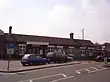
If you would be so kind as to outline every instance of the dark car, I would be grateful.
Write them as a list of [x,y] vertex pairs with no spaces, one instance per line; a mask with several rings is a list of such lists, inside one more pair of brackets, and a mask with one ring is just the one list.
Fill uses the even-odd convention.
[[110,61],[110,56],[100,56],[100,55],[96,57],[96,61],[104,61],[104,58],[107,58],[107,61]]
[[58,63],[65,62],[72,61],[72,57],[68,57],[68,56],[62,53],[50,52],[47,53],[47,57],[51,62]]
[[75,55],[73,54],[67,54],[68,57],[72,59],[72,61],[75,60]]
[[23,66],[32,65],[44,64],[49,63],[49,59],[43,58],[40,56],[33,54],[26,54],[22,57],[21,62]]

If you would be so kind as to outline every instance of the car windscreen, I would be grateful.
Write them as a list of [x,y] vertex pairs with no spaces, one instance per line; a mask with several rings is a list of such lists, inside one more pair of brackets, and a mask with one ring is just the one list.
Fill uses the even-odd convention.
[[30,55],[31,54],[27,54],[23,56],[22,59],[28,59]]
[[42,57],[40,56],[32,55],[28,58],[31,59],[40,59]]

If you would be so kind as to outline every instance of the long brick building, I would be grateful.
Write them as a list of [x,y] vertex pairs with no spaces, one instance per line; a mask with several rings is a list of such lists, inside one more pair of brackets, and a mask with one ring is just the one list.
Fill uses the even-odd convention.
[[[57,50],[61,50],[65,52],[67,54],[74,54],[75,56],[80,58],[81,57],[86,57],[93,56],[94,44],[89,40],[74,39],[73,34],[74,33],[70,33],[70,38],[66,38],[52,37],[42,36],[32,35],[16,34],[11,34],[11,35],[8,33],[2,33],[0,36],[0,58],[8,58],[8,54],[9,55],[7,52],[8,46],[10,44],[14,45],[14,53],[10,56],[13,58],[19,58],[19,57],[24,55],[26,53],[33,53],[42,55],[44,57],[47,55],[45,54],[51,51]],[[85,54],[85,56],[81,56],[81,54]],[[88,54],[92,53],[91,54],[91,55]]]

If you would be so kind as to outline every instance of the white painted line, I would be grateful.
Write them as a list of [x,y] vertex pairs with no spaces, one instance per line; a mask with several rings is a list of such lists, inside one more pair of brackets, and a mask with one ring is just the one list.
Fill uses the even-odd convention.
[[100,71],[107,69],[108,68],[102,68],[104,69],[99,69],[91,71],[90,71],[87,73],[92,73]]
[[51,75],[38,78],[30,79],[33,80],[42,79],[50,77],[58,76],[63,75],[61,73],[59,74]]
[[30,80],[34,81],[32,80],[38,80],[51,77],[58,76],[62,75],[62,73],[58,73],[60,74],[56,74],[47,76],[37,78],[27,79],[29,80],[17,81],[20,82],[26,82]]
[[63,74],[62,74],[66,79],[67,77],[67,75]]
[[13,75],[17,73],[15,73],[0,73],[0,75]]
[[82,73],[77,70],[76,72],[77,74],[81,74]]
[[94,69],[97,70],[99,69],[94,67],[93,67],[89,67]]
[[82,69],[76,71],[77,74],[81,74],[81,71],[85,71],[89,72],[90,70],[86,68]]
[[29,80],[29,82],[34,82],[31,80]]
[[84,69],[88,72],[91,70],[88,69]]
[[68,77],[59,79],[51,81],[49,82],[55,82],[67,79],[72,78],[74,78],[74,76],[70,76]]
[[104,67],[99,65],[100,66],[96,66],[100,68],[98,69],[102,68],[102,69],[106,67]]

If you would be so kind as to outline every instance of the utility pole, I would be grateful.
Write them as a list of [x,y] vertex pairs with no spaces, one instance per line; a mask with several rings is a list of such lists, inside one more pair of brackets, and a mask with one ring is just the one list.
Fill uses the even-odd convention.
[[81,31],[82,33],[82,38],[84,41],[84,29],[83,27]]

